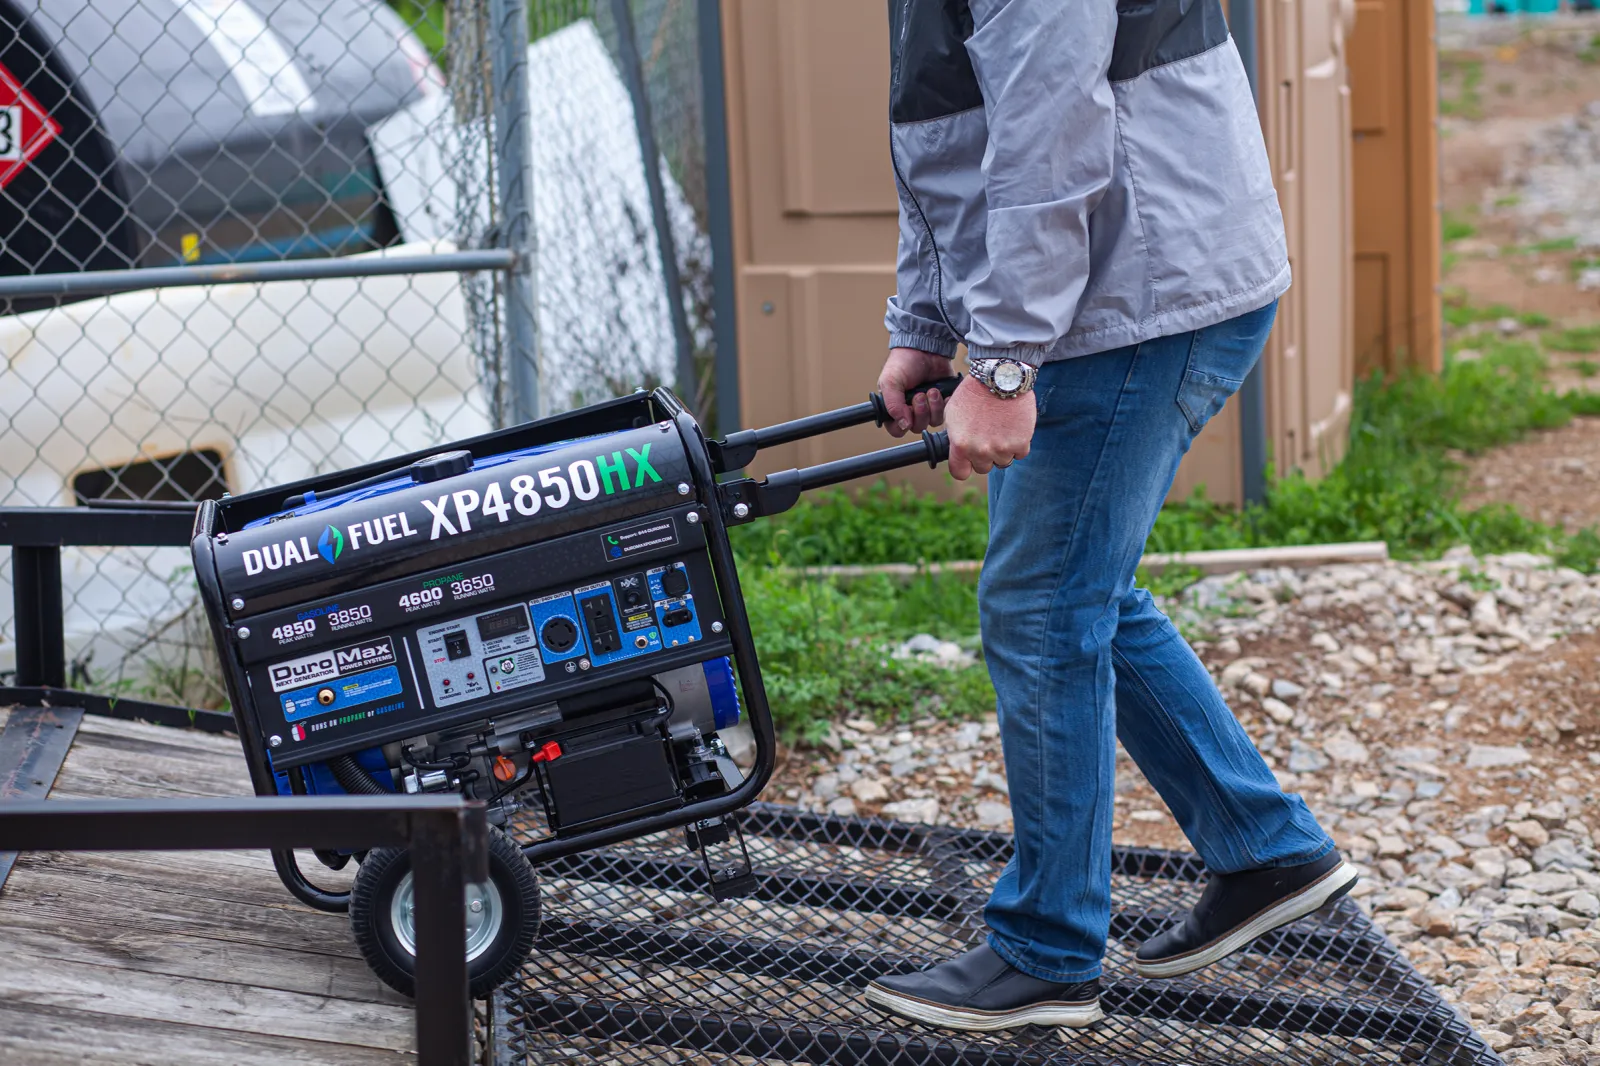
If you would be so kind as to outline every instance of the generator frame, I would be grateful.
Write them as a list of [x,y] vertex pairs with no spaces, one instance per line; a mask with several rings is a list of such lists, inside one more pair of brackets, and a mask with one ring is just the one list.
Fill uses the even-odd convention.
[[[755,764],[732,791],[601,827],[519,844],[528,861],[537,864],[666,830],[724,817],[754,802],[775,769],[775,733],[728,531],[730,527],[785,510],[796,502],[801,492],[924,462],[934,467],[948,456],[948,440],[944,433],[925,433],[920,440],[832,463],[776,473],[765,479],[716,477],[742,468],[763,448],[865,423],[887,424],[888,416],[881,397],[874,395],[861,404],[764,429],[742,431],[722,440],[708,440],[695,417],[670,389],[662,387],[461,441],[198,506],[192,538],[196,577],[217,648],[253,788],[261,797],[280,794],[266,740],[256,720],[245,667],[237,653],[229,607],[218,573],[215,545],[251,523],[280,514],[286,496],[326,497],[449,449],[470,451],[476,458],[668,423],[680,438],[690,471],[690,490],[682,504],[696,507],[725,628],[724,632],[755,742]],[[274,850],[272,861],[287,890],[306,905],[329,912],[348,911],[351,893],[325,890],[310,882],[290,850]],[[960,379],[952,378],[922,386],[949,394]],[[306,790],[301,774],[289,771],[290,788],[298,795]],[[707,865],[708,887],[716,888]]]

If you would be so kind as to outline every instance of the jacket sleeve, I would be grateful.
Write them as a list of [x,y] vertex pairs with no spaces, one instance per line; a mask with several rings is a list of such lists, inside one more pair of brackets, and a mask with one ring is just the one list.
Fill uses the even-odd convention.
[[939,302],[938,279],[923,253],[918,217],[897,177],[896,183],[899,196],[899,235],[897,261],[897,293],[889,299],[885,322],[891,348],[908,347],[951,358],[956,354],[961,339],[948,324]]
[[1116,0],[970,0],[975,28],[966,45],[983,94],[989,140],[983,163],[988,272],[973,279],[964,301],[972,322],[966,340],[970,357],[1003,356],[1038,364],[1048,349],[1071,329],[1090,273],[1090,217],[1111,181],[1116,130],[1115,101],[1108,77],[1117,26]]

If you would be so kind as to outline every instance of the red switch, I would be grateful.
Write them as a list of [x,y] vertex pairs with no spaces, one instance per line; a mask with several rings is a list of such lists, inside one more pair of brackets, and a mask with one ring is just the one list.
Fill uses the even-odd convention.
[[536,763],[553,761],[562,755],[561,745],[554,741],[550,741],[543,745],[530,756],[530,762]]

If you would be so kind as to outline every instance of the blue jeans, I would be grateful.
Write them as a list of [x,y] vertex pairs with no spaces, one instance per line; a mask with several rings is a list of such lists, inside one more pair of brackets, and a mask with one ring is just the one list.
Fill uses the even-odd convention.
[[1275,304],[1218,325],[1043,367],[1035,384],[1039,416],[1030,456],[989,474],[990,540],[979,591],[983,646],[995,689],[1015,830],[1015,851],[984,910],[992,948],[1013,966],[1039,978],[1067,982],[1099,976],[1109,925],[1115,739],[1120,741],[1165,802],[1211,872],[1222,873],[1312,861],[1335,847],[1299,796],[1284,793],[1189,645],[1133,578],[1150,531],[1193,437],[1237,389],[1260,355],[1275,316]]

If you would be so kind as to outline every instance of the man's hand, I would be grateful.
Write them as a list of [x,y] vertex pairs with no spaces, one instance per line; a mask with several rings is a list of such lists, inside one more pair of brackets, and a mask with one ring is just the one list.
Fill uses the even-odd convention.
[[987,474],[995,467],[1007,467],[1014,460],[1028,455],[1037,415],[1035,397],[1032,391],[1012,399],[998,398],[979,382],[967,377],[943,408],[951,444],[947,469],[956,480],[964,481],[974,473]]
[[945,408],[945,398],[936,390],[918,394],[909,406],[905,399],[906,393],[916,387],[952,374],[952,359],[910,348],[893,348],[890,353],[878,381],[878,390],[884,398],[891,420],[886,427],[891,435],[897,438],[902,437],[908,432],[921,433],[930,426],[942,424]]

